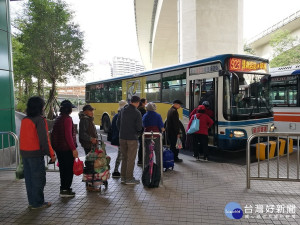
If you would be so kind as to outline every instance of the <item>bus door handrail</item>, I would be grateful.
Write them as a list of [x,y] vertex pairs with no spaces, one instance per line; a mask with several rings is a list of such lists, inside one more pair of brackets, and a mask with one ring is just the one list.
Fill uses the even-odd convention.
[[[300,182],[299,175],[299,141],[300,133],[290,132],[262,132],[253,134],[247,139],[246,156],[247,172],[246,181],[247,185],[247,189],[250,189],[250,180],[258,180],[279,181]],[[260,174],[260,137],[267,137],[267,143],[269,143],[271,137],[276,138],[276,148],[277,156],[276,154],[277,162],[277,177],[270,177],[270,154],[269,156],[270,145],[268,144],[266,149],[267,153],[267,176],[263,178]],[[297,140],[297,179],[290,178],[289,170],[290,166],[290,156],[289,150],[290,146],[290,138]],[[279,138],[287,138],[286,144],[287,166],[287,172],[286,177],[279,177],[280,160],[279,149]],[[257,160],[258,158],[257,165],[257,177],[251,176],[250,169],[251,169],[250,164],[250,146],[251,142],[254,138],[258,138],[258,147]]]

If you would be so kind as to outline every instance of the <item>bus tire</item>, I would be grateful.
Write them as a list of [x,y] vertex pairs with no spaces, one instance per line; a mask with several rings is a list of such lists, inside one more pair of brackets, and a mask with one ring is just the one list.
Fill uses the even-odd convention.
[[111,123],[108,115],[104,115],[102,119],[102,126],[105,133],[108,133],[111,127]]

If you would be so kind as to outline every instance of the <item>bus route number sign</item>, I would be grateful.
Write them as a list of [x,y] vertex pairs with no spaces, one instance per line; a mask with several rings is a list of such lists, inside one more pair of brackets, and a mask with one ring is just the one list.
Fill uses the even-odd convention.
[[230,58],[229,61],[229,70],[232,71],[239,71],[243,72],[256,71],[260,71],[267,72],[267,63],[259,61],[251,60],[236,58]]

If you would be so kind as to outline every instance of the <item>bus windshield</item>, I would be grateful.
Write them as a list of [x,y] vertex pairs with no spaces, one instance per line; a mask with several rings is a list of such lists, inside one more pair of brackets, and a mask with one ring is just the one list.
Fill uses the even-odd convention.
[[[272,109],[269,103],[270,87],[270,75],[266,75],[249,73],[242,73],[238,72],[233,74],[230,76],[224,76],[224,102],[223,109],[225,119],[230,120],[240,120],[260,118],[268,117],[272,116]],[[233,92],[232,89],[231,84],[232,75],[239,79],[238,80],[239,85],[238,87],[238,91]]]

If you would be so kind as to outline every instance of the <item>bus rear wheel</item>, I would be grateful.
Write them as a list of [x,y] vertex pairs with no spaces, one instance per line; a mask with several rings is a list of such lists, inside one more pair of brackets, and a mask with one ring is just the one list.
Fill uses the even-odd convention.
[[104,115],[102,119],[102,126],[105,133],[108,133],[111,127],[111,123],[109,117],[106,115]]

